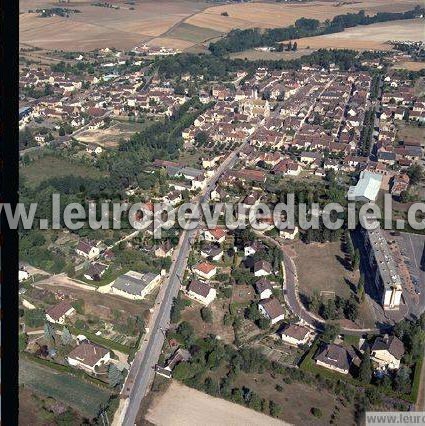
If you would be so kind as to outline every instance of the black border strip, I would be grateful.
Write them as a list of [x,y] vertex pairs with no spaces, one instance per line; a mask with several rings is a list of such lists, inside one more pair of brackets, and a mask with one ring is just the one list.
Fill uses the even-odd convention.
[[[0,202],[11,203],[13,210],[18,200],[18,84],[19,14],[19,0],[0,0],[1,19],[0,32],[0,54],[2,66],[0,81],[0,179],[1,185]],[[17,231],[8,229],[3,212],[0,217],[1,284],[1,423],[11,425],[18,424],[18,281],[17,277],[18,263],[18,236]]]

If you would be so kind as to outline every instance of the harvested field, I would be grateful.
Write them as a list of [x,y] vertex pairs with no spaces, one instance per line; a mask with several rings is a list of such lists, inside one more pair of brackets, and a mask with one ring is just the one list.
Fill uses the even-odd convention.
[[21,173],[27,180],[29,185],[36,186],[43,181],[50,178],[69,176],[78,176],[90,178],[101,178],[105,176],[96,169],[92,167],[73,163],[65,159],[52,156],[45,156],[20,169]]
[[[281,27],[289,25],[295,22],[295,20],[302,17],[319,19],[321,21],[326,19],[330,19],[334,16],[351,12],[357,12],[363,8],[366,12],[375,13],[378,11],[404,11],[412,8],[417,4],[421,3],[417,0],[392,1],[390,0],[371,0],[369,1],[359,1],[358,3],[346,4],[336,7],[337,2],[310,2],[303,4],[265,3],[258,2],[238,4],[229,4],[212,7],[205,10],[189,18],[185,22],[197,26],[210,28],[220,31],[226,32],[233,28],[248,28],[253,27],[266,28]],[[220,15],[226,11],[229,16]]]
[[169,426],[190,424],[195,425],[235,425],[240,424],[251,426],[284,425],[284,422],[265,415],[241,406],[221,399],[212,397],[208,395],[173,381],[165,393],[154,400],[145,417],[150,422],[158,426],[165,425]]
[[391,50],[392,46],[386,42],[390,40],[406,40],[419,41],[423,40],[424,34],[423,30],[424,26],[424,22],[420,19],[414,20],[406,20],[381,23],[365,26],[360,26],[347,29],[342,32],[314,37],[309,37],[297,40],[298,46],[302,48],[308,47],[316,49],[323,48],[345,48],[363,50],[373,49],[386,50]]
[[174,38],[164,37],[158,37],[149,41],[147,44],[151,46],[162,47],[170,48],[178,50],[184,50],[187,48],[191,47],[194,43],[188,41]]
[[311,54],[315,50],[311,49],[299,49],[295,52],[267,52],[251,49],[246,51],[230,54],[230,58],[235,59],[245,59],[253,61],[260,60],[288,60],[297,59],[303,56]]
[[[150,1],[136,4],[133,11],[122,1],[110,1],[120,6],[118,10],[109,8],[92,6],[90,1],[66,4],[79,9],[81,13],[71,14],[69,18],[56,17],[46,18],[40,18],[34,13],[24,13],[20,15],[20,42],[43,48],[82,51],[92,50],[96,48],[113,47],[120,49],[128,49],[134,46],[166,32],[173,26],[192,14],[203,10],[206,6],[204,2],[184,1],[175,2],[169,1]],[[57,3],[51,3],[41,0],[21,0],[20,5],[21,11],[27,11],[32,8],[48,7],[57,6]]]
[[77,377],[51,369],[25,359],[21,358],[19,364],[19,382],[33,390],[46,396],[50,396],[72,407],[77,410],[84,416],[91,418],[95,417],[100,404],[105,404],[110,396],[110,393],[101,388],[88,383]]
[[397,69],[406,69],[410,71],[419,71],[425,68],[425,62],[405,61],[406,62],[401,62],[394,65],[392,68]]
[[[20,42],[43,48],[80,51],[92,50],[96,48],[115,47],[119,49],[128,49],[138,44],[150,41],[155,45],[162,45],[179,49],[186,49],[211,39],[234,28],[250,28],[255,27],[264,28],[283,27],[294,23],[300,17],[315,18],[321,20],[349,12],[356,12],[362,9],[370,13],[381,11],[404,11],[413,8],[416,4],[420,4],[420,0],[368,0],[355,2],[336,7],[337,2],[319,1],[302,4],[268,3],[257,2],[214,6],[202,1],[176,1],[164,0],[136,3],[133,10],[122,0],[109,1],[120,6],[119,10],[108,8],[92,6],[89,1],[74,1],[66,6],[80,9],[81,13],[71,14],[69,18],[54,17],[48,18],[40,18],[35,14],[25,13],[30,9],[56,6],[58,4],[44,0],[21,0],[19,9],[23,12],[20,16]],[[230,16],[222,16],[225,11]]]

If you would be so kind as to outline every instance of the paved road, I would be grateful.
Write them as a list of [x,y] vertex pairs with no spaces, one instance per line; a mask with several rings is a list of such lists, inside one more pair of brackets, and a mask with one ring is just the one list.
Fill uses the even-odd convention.
[[[305,323],[309,325],[318,331],[323,331],[326,322],[322,318],[307,310],[304,306],[299,297],[297,272],[295,264],[292,258],[288,253],[284,246],[272,238],[261,235],[261,237],[280,248],[283,254],[283,261],[285,281],[283,291],[284,289],[284,298],[287,305],[293,313]],[[354,329],[343,327],[340,330],[351,334],[362,335],[368,333],[379,333],[379,330],[375,328],[359,329]]]
[[[158,361],[164,341],[165,332],[170,324],[170,315],[173,299],[177,296],[185,271],[190,250],[190,245],[196,233],[196,229],[183,231],[170,268],[168,279],[162,286],[157,300],[160,305],[154,312],[151,320],[152,326],[147,333],[140,349],[136,354],[123,389],[122,397],[129,397],[129,404],[124,409],[122,424],[126,426],[134,425],[142,399],[148,391],[155,374],[154,368]],[[248,144],[247,140],[228,156],[208,182],[206,188],[201,195],[196,197],[194,202],[198,203],[207,201],[210,193],[223,173],[233,167],[239,153]]]

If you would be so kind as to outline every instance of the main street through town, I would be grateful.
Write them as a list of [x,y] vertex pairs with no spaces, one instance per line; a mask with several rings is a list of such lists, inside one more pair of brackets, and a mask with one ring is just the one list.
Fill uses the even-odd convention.
[[[150,323],[152,325],[147,332],[140,348],[136,354],[123,388],[122,397],[128,399],[121,412],[122,424],[126,426],[134,425],[141,402],[148,391],[154,377],[156,365],[158,361],[165,338],[165,333],[170,324],[170,315],[173,299],[177,297],[186,267],[192,241],[196,233],[197,229],[189,230],[183,230],[173,258],[168,277],[161,287]],[[194,202],[198,204],[207,201],[210,193],[223,173],[233,167],[238,157],[239,152],[248,144],[247,140],[230,154],[209,180],[205,190],[195,198]]]

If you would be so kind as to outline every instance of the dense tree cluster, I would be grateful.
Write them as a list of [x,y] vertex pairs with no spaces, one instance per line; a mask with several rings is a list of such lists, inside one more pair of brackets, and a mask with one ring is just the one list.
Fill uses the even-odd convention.
[[292,25],[288,27],[261,30],[257,28],[241,30],[239,29],[232,30],[227,36],[214,43],[210,43],[209,49],[214,55],[221,56],[228,53],[242,51],[253,48],[263,46],[273,46],[279,42],[301,38],[333,33],[344,31],[345,28],[353,27],[359,25],[367,25],[376,23],[389,21],[415,18],[423,10],[419,6],[414,9],[406,12],[395,13],[387,12],[380,12],[375,15],[371,16],[366,15],[364,10],[361,10],[357,13],[348,13],[344,15],[337,15],[331,20],[327,20],[322,23],[315,19],[300,18]]

